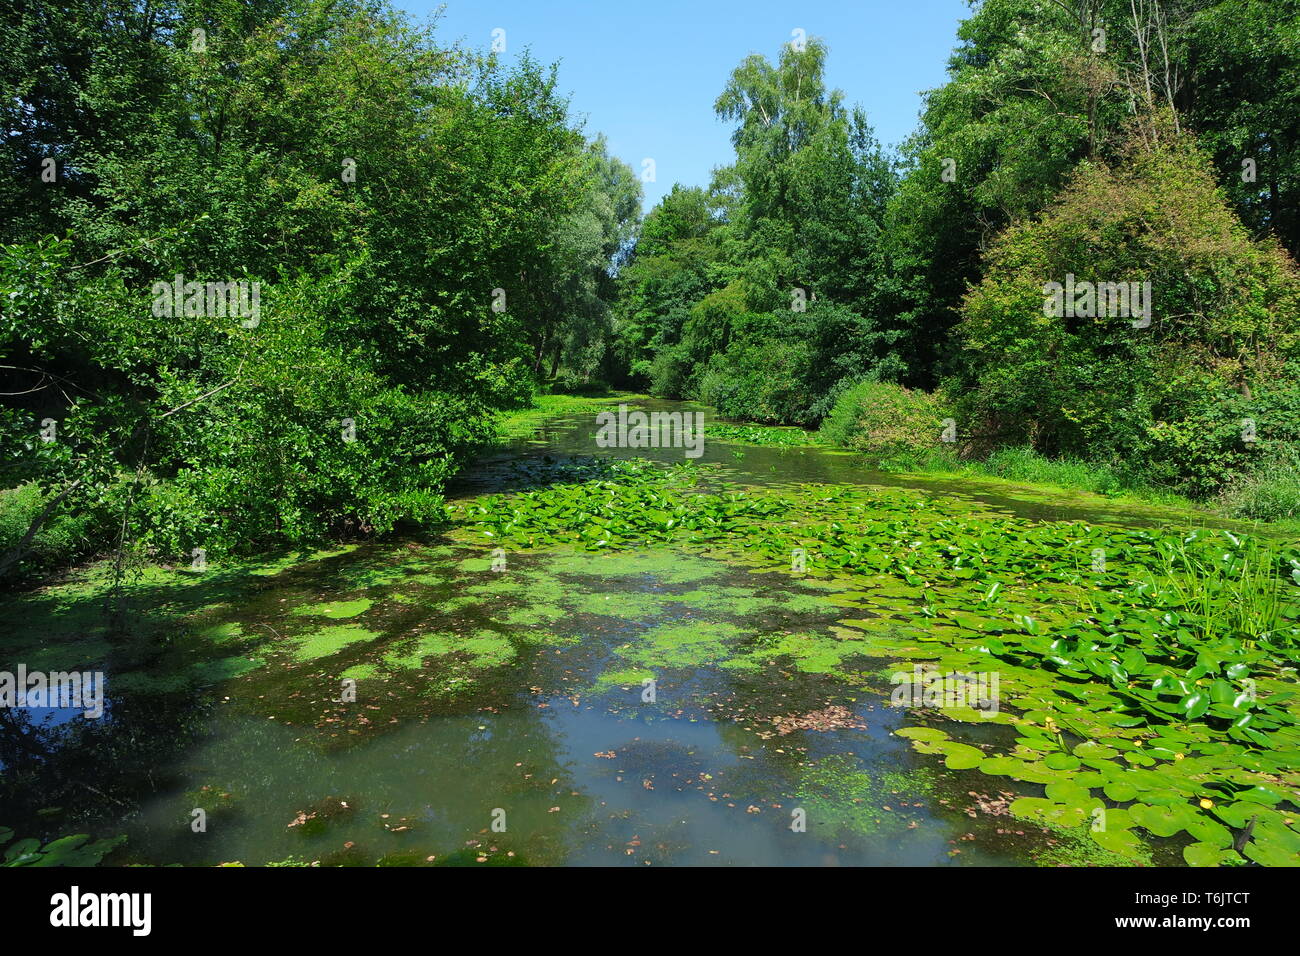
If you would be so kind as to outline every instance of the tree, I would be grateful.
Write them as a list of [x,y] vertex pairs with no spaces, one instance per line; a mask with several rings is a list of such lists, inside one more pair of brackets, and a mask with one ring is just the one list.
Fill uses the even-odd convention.
[[535,371],[543,372],[542,363],[549,353],[552,379],[562,366],[572,385],[589,385],[606,375],[606,348],[612,337],[612,304],[616,295],[615,274],[625,256],[639,217],[642,192],[632,167],[609,155],[604,137],[598,137],[586,150],[577,208],[561,221],[554,236],[549,270],[554,282],[546,292],[547,303],[534,328]]
[[1254,393],[1277,378],[1293,377],[1300,336],[1294,317],[1300,307],[1300,271],[1274,240],[1253,242],[1216,184],[1213,167],[1189,135],[1177,135],[1168,120],[1159,144],[1149,146],[1139,135],[1114,164],[1091,160],[1080,167],[1058,199],[1039,216],[1010,227],[990,248],[986,275],[965,299],[960,333],[971,368],[961,390],[968,395],[966,417],[971,430],[1029,442],[1043,452],[1119,463],[1198,495],[1209,494],[1247,467],[1251,439],[1243,439],[1243,416],[1257,418],[1262,439],[1299,440],[1248,407]]
[[[115,516],[99,543],[138,541],[167,555],[256,547],[341,533],[382,533],[402,522],[440,519],[442,485],[463,457],[490,434],[492,410],[520,401],[532,388],[529,333],[576,270],[593,281],[592,248],[606,255],[628,227],[627,176],[589,154],[549,71],[526,58],[513,68],[436,40],[433,25],[417,27],[378,0],[289,0],[274,3],[50,4],[24,1],[13,14],[15,63],[0,64],[15,98],[4,107],[18,134],[6,141],[7,201],[14,216],[0,262],[0,361],[9,368],[1,454],[8,485],[38,481],[51,508],[40,520],[107,503]],[[582,209],[602,209],[595,244],[579,257],[556,255],[557,227]],[[220,295],[233,286],[257,290],[258,314],[228,314]],[[32,159],[52,149],[58,158],[58,181],[32,186]],[[172,284],[209,290],[172,308],[167,292]],[[31,82],[20,71],[48,65],[56,78]],[[36,438],[43,420],[58,422],[58,441]],[[591,197],[608,185],[609,207]]]
[[843,382],[893,367],[888,340],[868,317],[878,305],[881,221],[894,175],[861,110],[845,108],[842,94],[824,86],[825,44],[813,37],[804,46],[785,45],[775,66],[758,54],[746,58],[733,72],[714,108],[720,118],[734,123],[735,164],[716,171],[710,191],[676,189],[648,216],[626,275],[619,333],[625,359],[658,393],[716,400],[720,408],[763,407],[769,419],[806,422],[822,415],[832,391]]

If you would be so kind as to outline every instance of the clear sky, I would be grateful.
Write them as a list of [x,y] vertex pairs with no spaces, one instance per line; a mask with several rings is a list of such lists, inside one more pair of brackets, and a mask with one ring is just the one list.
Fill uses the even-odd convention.
[[888,144],[900,143],[916,126],[921,92],[942,84],[959,20],[970,14],[967,0],[647,0],[396,0],[395,5],[422,20],[444,7],[440,36],[481,48],[490,47],[494,29],[504,30],[506,63],[528,47],[541,63],[559,62],[560,89],[570,96],[573,113],[586,119],[586,134],[605,133],[612,152],[641,173],[645,157],[655,160],[656,182],[643,182],[647,210],[675,183],[707,185],[713,167],[731,162],[730,127],[716,119],[711,108],[733,68],[748,54],[758,52],[774,61],[796,28],[825,40],[829,47],[828,84],[844,91],[847,103],[863,105],[879,139]]

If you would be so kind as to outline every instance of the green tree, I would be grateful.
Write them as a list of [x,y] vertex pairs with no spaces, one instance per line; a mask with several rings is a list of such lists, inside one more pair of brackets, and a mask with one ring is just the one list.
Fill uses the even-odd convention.
[[[282,3],[180,2],[65,6],[25,1],[10,15],[15,62],[0,64],[15,100],[5,105],[16,134],[7,140],[9,231],[0,264],[0,358],[13,385],[2,423],[4,485],[38,481],[52,521],[63,511],[111,503],[112,532],[175,556],[200,546],[213,552],[346,533],[376,533],[441,517],[441,487],[460,459],[491,432],[491,411],[521,399],[532,388],[530,333],[566,282],[594,282],[593,249],[608,257],[628,227],[628,177],[588,151],[555,89],[555,73],[526,58],[507,71],[489,57],[437,42],[433,25],[415,26],[379,0],[286,0]],[[216,313],[203,302],[160,309],[156,283],[167,289],[177,275],[184,283],[243,283],[260,291],[259,315]],[[556,255],[558,224],[591,207],[600,210],[598,240],[575,256]],[[34,188],[32,160],[53,149],[60,178]],[[35,437],[46,417],[59,423],[57,442]],[[32,81],[21,73],[34,66],[50,67],[56,79]]]
[[[1113,164],[1096,161],[1082,165],[1060,197],[1041,215],[1011,227],[990,248],[986,276],[966,297],[960,331],[971,370],[962,390],[967,396],[966,428],[1028,443],[1044,452],[1111,461],[1199,495],[1209,494],[1247,467],[1253,449],[1243,434],[1245,417],[1257,421],[1260,438],[1295,441],[1250,402],[1261,386],[1293,373],[1300,336],[1294,317],[1300,306],[1300,271],[1274,240],[1253,241],[1217,185],[1211,163],[1190,137],[1167,130],[1160,144],[1148,148],[1140,139]],[[1151,283],[1147,311],[1122,314],[1080,293],[1074,315],[1054,298],[1053,282],[1066,285],[1071,275],[1079,283]]]

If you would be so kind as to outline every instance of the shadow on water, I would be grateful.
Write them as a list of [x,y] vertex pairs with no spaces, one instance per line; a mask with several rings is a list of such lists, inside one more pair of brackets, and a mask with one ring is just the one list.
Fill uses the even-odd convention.
[[[846,610],[814,582],[663,548],[600,555],[543,550],[513,555],[498,568],[480,547],[433,539],[375,543],[197,572],[156,572],[129,591],[137,626],[129,637],[110,637],[102,626],[102,592],[93,581],[18,597],[0,635],[5,667],[103,669],[109,700],[103,719],[13,711],[0,716],[2,824],[43,839],[69,832],[126,833],[129,842],[109,862],[205,864],[296,860],[345,865],[508,864],[1009,864],[1030,860],[1048,837],[972,811],[974,800],[999,801],[995,783],[974,771],[941,773],[892,733],[906,718],[888,703],[881,661],[835,658],[832,632]],[[461,497],[604,475],[602,458],[635,456],[680,463],[682,449],[595,450],[593,420],[549,422],[537,439],[484,458],[451,491]],[[746,485],[836,481],[945,490],[937,484],[867,473],[851,458],[818,449],[751,448],[707,441],[701,462]],[[778,649],[793,634],[826,651],[828,660],[790,658]],[[1007,727],[978,727],[988,741],[1006,741]],[[1008,498],[984,503],[1021,514],[1024,503]]]

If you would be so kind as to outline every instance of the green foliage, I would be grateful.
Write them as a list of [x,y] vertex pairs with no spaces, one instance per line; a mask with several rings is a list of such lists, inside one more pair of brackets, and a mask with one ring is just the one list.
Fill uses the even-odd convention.
[[[1153,479],[1203,497],[1244,471],[1251,450],[1243,439],[1243,418],[1268,424],[1271,440],[1290,442],[1299,436],[1293,411],[1274,414],[1266,383],[1284,375],[1299,342],[1292,317],[1300,307],[1300,273],[1276,244],[1252,242],[1227,206],[1200,151],[1184,137],[1150,149],[1136,147],[1117,165],[1085,164],[1049,211],[1008,230],[989,251],[986,277],[966,298],[961,332],[970,362],[968,407],[975,430],[1028,442],[1048,454],[1141,462]],[[1047,282],[1065,283],[1068,275],[1091,282],[1151,282],[1150,325],[1126,316],[1070,317],[1049,310]],[[1291,386],[1283,385],[1278,394],[1292,395]]]
[[711,360],[701,376],[698,388],[698,399],[716,407],[723,416],[769,423],[807,424],[810,420],[811,396],[806,385],[811,354],[804,344],[770,340],[735,347]]
[[681,343],[689,358],[693,368],[705,364],[714,356],[724,351],[732,341],[745,337],[753,323],[760,319],[750,311],[745,284],[741,281],[733,281],[724,287],[706,295],[692,305],[681,333]]
[[[1072,168],[1128,108],[1108,58],[1092,56],[1083,6],[1077,20],[1064,5],[1025,0],[986,0],[958,28],[959,45],[949,61],[949,82],[927,94],[920,129],[904,147],[905,174],[889,205],[884,240],[891,262],[884,290],[911,382],[930,386],[962,364],[948,340],[966,284],[980,277],[982,248],[990,235],[1016,219],[1039,211],[1063,185]],[[1107,26],[1126,22],[1117,15]]]
[[[718,170],[711,191],[675,189],[647,217],[630,264],[621,277],[620,338],[630,374],[657,395],[703,397],[732,415],[753,399],[759,420],[813,423],[829,410],[837,386],[870,370],[889,376],[901,370],[888,336],[868,317],[877,305],[880,221],[894,175],[861,111],[844,107],[842,94],[824,87],[826,45],[813,38],[802,51],[784,46],[777,64],[752,54],[735,69],[714,108],[720,118],[734,123],[735,166]],[[759,380],[767,373],[775,379],[767,387]]]
[[[719,226],[717,203],[704,190],[674,187],[643,221],[629,262],[619,271],[616,313],[616,348],[626,382],[643,388],[651,383],[653,368],[660,355],[677,347],[692,304],[718,285]],[[652,390],[655,394],[676,397],[681,396],[685,377],[667,371],[675,362],[665,359]]]
[[1175,487],[1196,497],[1208,497],[1233,486],[1248,484],[1257,475],[1270,470],[1274,480],[1284,477],[1287,462],[1295,462],[1300,454],[1300,371],[1293,361],[1244,389],[1220,388],[1217,392],[1207,389],[1193,404],[1184,422],[1159,422],[1150,432],[1156,446],[1144,467],[1152,479]]
[[[445,481],[472,448],[491,437],[493,410],[525,405],[537,378],[563,366],[566,381],[590,385],[605,375],[614,270],[637,216],[641,191],[631,170],[573,126],[554,74],[525,56],[513,68],[439,40],[382,2],[312,0],[214,7],[170,1],[113,15],[92,4],[23,4],[4,72],[17,97],[2,108],[29,137],[6,140],[26,153],[6,166],[6,245],[0,247],[0,351],[17,399],[0,414],[0,488],[35,483],[59,522],[68,514],[97,515],[103,526],[77,532],[98,542],[120,531],[167,556],[261,547],[437,520]],[[230,316],[199,299],[161,309],[155,283],[256,282],[261,314]],[[39,156],[55,156],[60,179],[33,191]],[[58,423],[55,441],[37,440],[46,418]],[[32,81],[22,71],[37,66],[59,79]],[[190,49],[191,28],[204,29],[205,48]],[[123,488],[108,516],[103,507],[112,488]]]
[[1266,521],[1300,518],[1300,461],[1296,460],[1294,451],[1272,454],[1263,459],[1252,471],[1226,488],[1222,495],[1222,504],[1228,513],[1241,518]]
[[[913,380],[928,385],[962,368],[961,354],[949,341],[967,285],[980,279],[984,249],[991,236],[1017,220],[1039,213],[1064,186],[1079,161],[1111,161],[1137,139],[1149,144],[1160,139],[1158,113],[1176,106],[1183,130],[1192,129],[1214,156],[1213,177],[1257,235],[1272,229],[1293,254],[1300,252],[1296,197],[1299,130],[1289,79],[1300,69],[1300,6],[1293,0],[1199,0],[1193,3],[1130,4],[1129,0],[982,0],[958,29],[960,44],[950,60],[948,82],[927,95],[920,129],[904,147],[905,175],[889,206],[884,244],[890,261],[882,292]],[[1259,173],[1253,182],[1243,182],[1243,158],[1254,158]],[[1094,29],[1105,29],[1105,46],[1098,48]],[[1161,63],[1149,54],[1162,50]]]
[[535,355],[535,370],[540,373],[542,360],[550,353],[552,378],[564,389],[598,387],[606,379],[611,363],[605,351],[612,335],[614,274],[640,213],[641,187],[630,167],[608,155],[604,138],[599,138],[586,150],[582,172],[585,181],[575,189],[582,198],[581,205],[560,222],[551,249],[550,274],[555,277],[537,321],[541,324]]
[[1282,615],[1283,590],[1277,579],[1278,557],[1254,538],[1238,536],[1224,532],[1225,546],[1208,550],[1196,546],[1202,535],[1194,534],[1183,540],[1161,542],[1156,549],[1162,566],[1151,578],[1154,587],[1163,587],[1177,595],[1178,602],[1197,617],[1191,635],[1199,646],[1213,646],[1224,635],[1239,635],[1247,639],[1270,639],[1287,624]]
[[819,435],[822,440],[862,453],[876,463],[900,464],[922,460],[932,453],[942,438],[944,418],[949,417],[943,395],[908,389],[894,384],[867,380],[854,384],[840,395],[834,407],[823,423]]
[[816,444],[816,434],[799,429],[754,425],[736,425],[720,422],[710,422],[707,427],[707,435],[710,440],[729,441],[751,445],[785,447],[804,447]]
[[[1295,90],[1300,89],[1300,4],[1293,0],[1222,0],[1197,5],[1182,30],[1181,54],[1196,65],[1190,80],[1195,94],[1187,97],[1187,125],[1196,130],[1202,145],[1213,155],[1215,168],[1221,171],[1220,180],[1245,223],[1258,235],[1272,231],[1294,257],[1300,255],[1300,114],[1296,108]],[[1254,177],[1244,177],[1243,161],[1248,158],[1254,161]]]
[[[61,512],[55,519],[42,524],[29,545],[30,553],[24,567],[29,572],[52,570],[67,566],[79,559],[92,555],[108,545],[102,531],[107,525],[107,516],[90,508],[73,512]],[[39,485],[33,482],[13,489],[0,490],[0,554],[16,547],[48,503],[49,496],[43,493]]]

